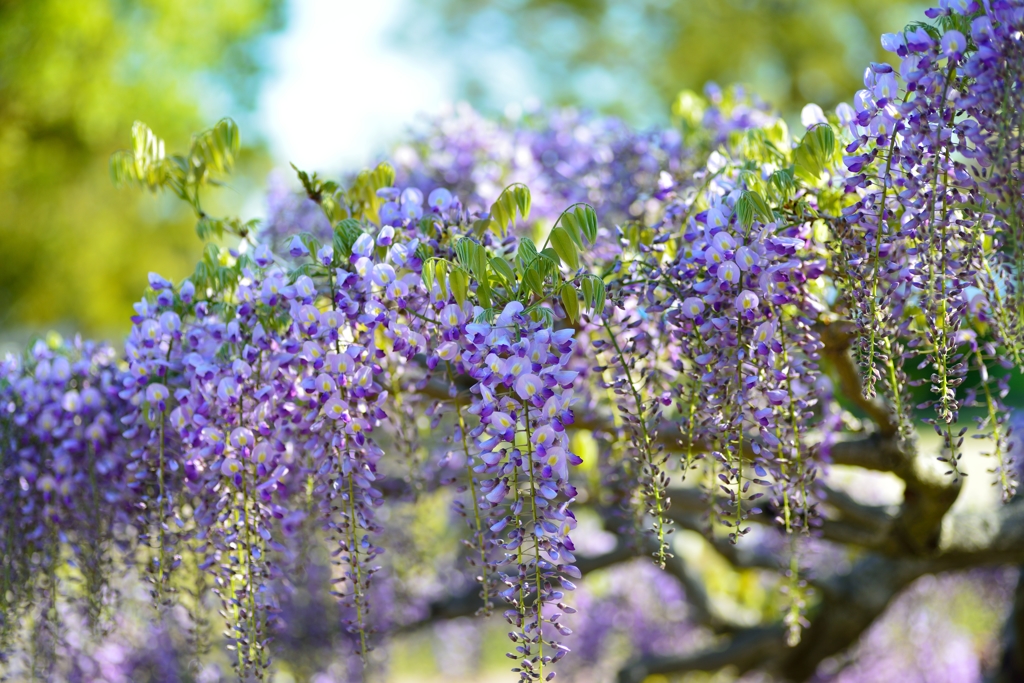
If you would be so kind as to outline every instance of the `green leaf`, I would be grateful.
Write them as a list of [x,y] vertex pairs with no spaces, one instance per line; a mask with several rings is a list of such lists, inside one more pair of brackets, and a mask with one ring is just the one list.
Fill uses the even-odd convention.
[[606,288],[603,279],[595,276],[594,281],[595,292],[594,299],[594,311],[599,315],[604,311],[606,299]]
[[197,290],[202,291],[208,287],[209,283],[209,272],[206,262],[201,260],[197,263],[191,279]]
[[829,124],[825,123],[819,123],[809,129],[802,142],[806,141],[818,160],[824,164],[828,161],[834,152],[835,146],[835,135],[833,130]]
[[563,212],[555,225],[565,228],[579,249],[584,249],[583,236],[591,244],[596,243],[597,233],[597,220],[596,213],[592,207],[586,204],[576,204]]
[[574,212],[567,212],[562,214],[560,225],[564,227],[579,249],[583,249],[583,245],[581,229]]
[[528,310],[533,321],[540,323],[546,327],[551,328],[554,324],[554,320],[552,308],[540,306],[536,306],[526,310]]
[[490,286],[486,278],[479,280],[476,293],[479,305],[484,308],[489,308],[491,304],[491,291]]
[[[299,180],[302,185],[304,190],[311,198],[314,193],[314,180],[310,178],[308,173],[298,168],[295,164],[290,162],[290,165],[296,173]],[[315,179],[315,172],[314,177]]]
[[319,240],[312,234],[307,232],[299,233],[300,240],[309,252],[311,258],[316,258],[316,255],[322,246]]
[[490,260],[491,267],[496,274],[503,279],[510,285],[514,285],[516,281],[515,273],[510,265],[503,258],[493,257]]
[[212,128],[193,135],[189,152],[187,156],[187,170],[189,178],[189,184],[200,185],[205,181],[210,170],[223,173],[229,171],[234,163],[234,154],[230,147],[230,133],[224,130],[229,127],[222,121]]
[[558,255],[560,259],[570,267],[571,271],[576,272],[579,268],[579,261],[577,249],[568,231],[565,228],[557,227],[552,230],[549,241],[552,247]]
[[449,281],[452,293],[460,306],[464,304],[467,299],[468,295],[469,276],[467,272],[459,267],[452,269],[449,275]]
[[486,251],[481,245],[475,244],[472,256],[471,269],[479,281],[486,283],[488,279],[488,260]]
[[537,258],[538,252],[535,244],[530,238],[523,238],[519,244],[517,252],[517,259],[521,271],[525,272],[526,268]]
[[447,283],[449,267],[448,261],[440,260],[435,261],[435,278],[440,290],[441,299],[446,299],[448,296]]
[[549,279],[553,285],[561,283],[560,268],[559,270],[560,259],[552,248],[548,247],[541,251],[538,256],[533,265],[537,268],[543,279]]
[[490,211],[491,221],[499,234],[503,234],[510,223],[514,226],[517,212],[524,220],[528,218],[531,206],[531,196],[528,188],[519,182],[505,188],[492,205]]
[[432,289],[435,279],[435,259],[427,259],[423,264],[421,272],[422,282],[429,293]]
[[752,225],[754,216],[754,208],[748,197],[742,194],[736,202],[734,207],[737,217],[744,228],[748,228]]
[[[490,213],[498,233],[503,234],[510,223],[514,221],[514,203],[508,193],[507,187],[492,205]],[[510,210],[510,202],[513,202]]]
[[128,186],[134,183],[138,180],[134,171],[134,156],[130,151],[122,150],[112,154],[110,161],[110,172],[114,185],[119,188]]
[[472,262],[472,249],[475,244],[473,241],[466,237],[462,237],[456,242],[455,247],[456,256],[461,264],[468,267]]
[[351,218],[347,218],[339,221],[335,224],[332,244],[333,244],[335,260],[340,262],[348,259],[352,252],[352,248],[358,238],[364,231],[357,220]]
[[504,214],[510,223],[514,226],[517,208],[514,192],[505,191],[499,198]]
[[598,227],[596,211],[589,205],[576,206],[575,212],[577,221],[580,225],[582,231],[591,245],[596,244]]
[[320,203],[321,208],[328,220],[332,224],[347,217],[347,211],[338,201],[334,194],[324,195]]
[[813,155],[806,147],[798,146],[794,151],[793,157],[795,174],[803,180],[809,183],[816,183],[819,177],[821,169],[814,158]]
[[385,188],[394,186],[395,174],[395,170],[390,163],[383,161],[374,170],[372,174],[372,179],[374,187],[374,191]]
[[[115,153],[111,158],[110,169],[113,180],[117,186],[137,185],[155,191],[167,185],[172,179],[170,173],[174,166],[165,156],[164,143],[150,128],[140,121],[136,121],[133,125],[131,135],[132,149]],[[181,193],[176,187],[176,192]],[[183,165],[187,168],[187,163]]]
[[441,218],[435,214],[429,213],[419,219],[418,224],[419,231],[424,234],[428,235],[435,231],[436,227],[441,224]]
[[747,196],[756,214],[763,222],[768,223],[774,220],[774,215],[770,207],[759,192],[751,190],[746,190],[743,194]]
[[551,266],[549,267],[556,271],[561,261],[561,260],[556,251],[551,247],[547,247],[538,253],[538,259],[545,262],[545,267]]
[[304,275],[312,277],[315,276],[321,272],[321,265],[314,263],[305,263],[289,271],[288,276],[290,282],[294,283],[300,276]]
[[769,179],[769,184],[775,191],[780,199],[783,201],[787,200],[796,191],[796,184],[793,172],[789,169],[781,169],[774,172]]
[[204,241],[214,238],[222,238],[224,232],[223,221],[209,216],[205,216],[198,220],[196,226],[196,232],[198,237]]
[[468,238],[464,237],[459,239],[455,246],[456,254],[461,264],[472,272],[480,282],[485,282],[487,278],[487,259],[486,250],[479,244]]
[[492,204],[490,211],[491,220],[499,232],[503,231],[509,220],[500,201],[501,197]]
[[240,142],[237,124],[231,118],[223,118],[214,127],[197,135],[194,140],[192,156],[202,160],[208,166],[219,173],[229,173],[234,166],[240,147]]
[[539,297],[544,297],[544,292],[543,277],[537,264],[533,264],[526,269],[523,276],[523,281],[534,294]]
[[578,293],[571,283],[567,283],[560,288],[560,298],[563,306],[570,321],[575,324],[579,318],[579,308]]
[[593,310],[594,296],[594,287],[593,278],[586,277],[581,280],[581,287],[584,298],[584,301],[589,309]]
[[530,212],[532,200],[529,189],[524,185],[518,185],[514,191],[515,199],[518,210],[524,221],[528,219]]
[[793,153],[794,167],[797,175],[809,183],[815,183],[829,162],[835,150],[835,133],[828,123],[820,123],[810,128],[796,148]]
[[472,227],[472,232],[478,237],[482,237],[492,223],[492,219],[480,219],[473,222]]

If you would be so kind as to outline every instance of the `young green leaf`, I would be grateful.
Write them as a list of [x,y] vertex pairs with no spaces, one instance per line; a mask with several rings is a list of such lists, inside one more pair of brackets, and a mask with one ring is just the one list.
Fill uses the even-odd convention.
[[467,299],[468,295],[469,276],[467,272],[459,267],[454,267],[449,274],[449,281],[452,293],[459,305],[463,305]]
[[489,308],[491,304],[491,292],[490,285],[487,278],[485,277],[478,281],[478,284],[476,292],[478,303],[482,308]]
[[594,311],[599,315],[604,311],[606,299],[606,289],[604,281],[598,277],[594,277],[595,296]]
[[588,205],[580,205],[575,208],[576,219],[579,224],[582,231],[591,245],[595,243],[597,239],[597,231],[598,229],[596,213],[592,207]]
[[513,286],[516,282],[516,276],[511,266],[503,258],[493,257],[490,260],[490,264],[493,271],[507,283]]
[[566,263],[574,273],[579,269],[579,261],[577,249],[568,231],[565,228],[557,227],[552,230],[550,237],[550,244],[561,260]]
[[517,207],[524,221],[528,219],[532,201],[529,189],[524,185],[519,185],[514,188],[514,194]]
[[475,243],[468,238],[462,237],[456,242],[455,247],[456,255],[462,265],[468,267],[472,262],[472,250]]
[[538,254],[535,243],[530,238],[523,238],[519,244],[517,252],[517,260],[520,270],[524,272],[529,265],[537,258]]
[[574,286],[570,283],[565,283],[560,290],[560,298],[563,306],[570,321],[575,324],[579,318],[579,305],[578,294]]
[[539,264],[535,263],[526,269],[523,276],[523,281],[527,286],[537,297],[544,297],[544,291],[543,276],[540,271]]
[[594,298],[594,286],[593,279],[589,277],[584,277],[581,282],[581,287],[585,303],[589,309],[593,310]]
[[449,272],[448,262],[443,260],[437,260],[435,263],[435,277],[440,290],[441,298],[446,299],[448,295],[447,288],[448,270]]
[[429,259],[424,262],[421,272],[421,275],[424,286],[429,293],[432,288],[435,278],[435,259]]
[[747,190],[742,193],[747,197],[752,206],[755,213],[764,223],[768,223],[774,220],[774,216],[771,209],[759,192]]
[[578,248],[583,249],[583,244],[580,225],[574,212],[568,211],[562,214],[559,224],[566,229],[570,236],[576,244]]
[[835,146],[835,133],[827,123],[821,123],[810,128],[796,148],[793,153],[794,168],[797,175],[809,183],[815,183],[830,160],[834,152]]

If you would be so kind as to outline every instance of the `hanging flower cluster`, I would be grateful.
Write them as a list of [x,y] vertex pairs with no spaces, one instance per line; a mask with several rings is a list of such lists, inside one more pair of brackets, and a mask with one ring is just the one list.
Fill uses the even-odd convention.
[[34,654],[27,666],[32,676],[47,677],[58,654],[64,628],[58,608],[64,566],[69,561],[77,565],[84,593],[75,599],[94,633],[103,630],[113,598],[111,555],[137,499],[122,484],[131,476],[129,450],[118,420],[127,407],[119,396],[121,373],[114,348],[76,339],[68,344],[56,337],[35,343],[22,360],[9,357],[0,366],[0,469],[4,483],[0,503],[3,519],[0,546],[0,645],[8,653],[26,619],[32,626],[27,636]]
[[[378,554],[381,461],[386,452],[374,439],[391,414],[407,411],[444,359],[446,382],[456,376],[479,380],[465,418],[480,421],[474,431],[463,421],[461,438],[475,447],[464,478],[472,487],[482,565],[495,570],[483,589],[502,593],[514,608],[524,679],[534,679],[567,650],[557,641],[569,631],[547,607],[570,611],[563,600],[573,568],[570,466],[580,461],[569,452],[565,429],[571,422],[573,328],[554,328],[576,290],[563,278],[555,251],[520,253],[517,266],[504,258],[517,247],[506,226],[529,213],[530,196],[525,187],[511,187],[485,218],[465,212],[451,192],[392,188],[390,169],[383,165],[346,193],[307,176],[302,178],[327,214],[345,211],[327,245],[308,234],[296,235],[277,253],[266,244],[246,244],[237,251],[209,247],[194,276],[178,286],[153,273],[147,297],[137,305],[121,368],[112,350],[75,349],[59,354],[39,344],[24,365],[9,360],[3,369],[12,397],[5,409],[5,435],[17,455],[5,477],[8,518],[18,520],[5,537],[11,586],[42,556],[46,578],[40,590],[55,602],[60,543],[68,538],[60,511],[79,491],[68,454],[111,459],[93,447],[116,445],[119,462],[91,465],[93,482],[80,493],[104,497],[109,487],[117,516],[97,507],[105,525],[132,526],[139,565],[149,579],[154,604],[161,614],[180,601],[192,610],[196,644],[208,639],[200,612],[206,578],[219,601],[238,678],[264,678],[271,661],[269,647],[281,583],[303,560],[304,543],[322,536],[337,564],[334,588],[357,653],[364,654],[374,645],[369,594]],[[189,567],[200,576],[189,603],[180,594],[180,568]],[[98,539],[91,564],[114,558],[108,540]],[[25,495],[40,499],[35,521],[20,512]],[[496,321],[490,305],[507,301]],[[16,636],[17,623],[5,621],[5,633]],[[101,591],[89,585],[89,600],[99,600]],[[73,366],[72,352],[90,356]],[[99,467],[110,481],[94,481]],[[483,531],[480,514],[493,519]],[[113,498],[122,489],[131,500]]]
[[690,217],[682,228],[682,250],[666,272],[677,300],[667,312],[675,341],[679,344],[678,371],[698,376],[700,381],[681,386],[679,399],[684,408],[688,458],[697,443],[705,443],[725,471],[716,475],[725,481],[726,504],[735,518],[722,522],[742,535],[744,493],[768,471],[779,485],[783,522],[788,530],[807,524],[807,487],[814,474],[813,460],[801,445],[816,417],[819,339],[812,326],[823,306],[813,289],[806,285],[822,277],[826,260],[814,257],[815,244],[808,223],[782,227],[775,220],[765,223],[742,216],[752,191],[737,189],[726,175],[710,184],[714,193],[710,208]]
[[[1016,205],[1021,201],[1015,180],[1010,180],[1011,146],[1016,144],[1013,98],[1020,72],[1020,10],[1014,3],[996,2],[983,12],[977,2],[948,3],[927,13],[939,26],[917,25],[901,33],[883,35],[883,46],[901,59],[899,67],[873,63],[865,73],[865,87],[841,116],[847,125],[844,191],[856,200],[844,209],[841,249],[844,292],[851,315],[858,324],[866,394],[873,397],[879,382],[896,407],[903,435],[912,436],[910,395],[904,361],[914,359],[930,369],[930,405],[935,411],[934,427],[947,443],[943,461],[958,476],[963,430],[953,431],[961,407],[972,405],[982,393],[988,414],[984,420],[994,440],[1000,482],[1008,498],[1015,488],[1010,463],[1005,462],[1005,407],[1000,403],[1007,390],[1005,372],[990,380],[987,367],[1020,363],[1020,278],[1022,253]],[[982,370],[983,387],[958,395],[957,390],[971,368]],[[993,338],[985,358],[975,340],[979,333]],[[1004,350],[1002,363],[993,351],[998,347]]]
[[[474,323],[462,308],[450,303],[441,310],[442,341],[427,364],[445,364],[453,371],[476,380],[467,412],[474,425],[461,414],[456,436],[462,443],[470,477],[473,515],[485,591],[490,588],[486,570],[493,570],[499,583],[495,592],[512,606],[504,614],[515,629],[510,636],[517,645],[511,656],[519,661],[518,671],[524,681],[543,676],[545,666],[561,658],[568,650],[557,642],[558,634],[567,635],[572,632],[558,622],[562,614],[573,610],[562,602],[565,590],[575,589],[570,578],[579,578],[569,534],[575,526],[575,517],[568,507],[576,492],[569,482],[569,467],[582,461],[570,451],[566,429],[573,424],[572,385],[578,373],[565,369],[574,349],[573,329],[551,331],[546,325],[532,320],[518,300],[506,304],[493,323]],[[502,556],[492,559],[490,547]]]

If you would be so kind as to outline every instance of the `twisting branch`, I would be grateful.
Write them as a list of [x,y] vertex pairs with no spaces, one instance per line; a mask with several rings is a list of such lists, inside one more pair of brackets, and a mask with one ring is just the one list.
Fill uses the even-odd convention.
[[[699,575],[679,557],[668,557],[664,570],[679,580],[684,589],[686,598],[692,609],[695,620],[716,632],[726,633],[738,629],[737,625],[713,605]],[[401,626],[396,632],[409,632],[428,625],[436,621],[474,615],[484,607],[478,586],[471,585],[455,594],[436,600],[430,604],[426,613],[419,619]],[[611,550],[598,556],[578,558],[577,566],[582,575],[639,558],[652,561],[650,550],[657,541],[647,538],[645,545],[639,548],[623,539]]]
[[[426,613],[422,618],[405,624],[398,628],[395,632],[405,632],[415,630],[436,621],[474,615],[485,606],[480,593],[479,585],[474,583],[458,593],[435,600],[430,604]],[[582,575],[627,561],[636,557],[636,551],[627,543],[620,541],[612,550],[599,556],[578,558],[577,566]],[[533,598],[528,598],[529,603]]]
[[[1024,500],[992,512],[958,514],[951,517],[936,552],[928,557],[889,557],[871,552],[856,563],[848,573],[824,578],[815,582],[822,599],[811,613],[811,624],[804,631],[800,644],[793,648],[785,648],[783,624],[765,625],[740,630],[707,650],[686,656],[642,658],[628,664],[619,674],[619,682],[642,681],[645,676],[658,673],[681,673],[689,671],[713,671],[730,665],[740,672],[756,667],[790,681],[803,681],[812,676],[822,661],[845,650],[881,615],[893,599],[912,582],[925,574],[1012,563],[1024,563]],[[882,511],[854,503],[849,509],[851,514],[882,521]],[[1016,654],[1010,653],[1004,667],[1012,667]],[[1006,636],[1015,639],[1009,647],[1017,647],[1017,630]],[[1019,588],[1017,602],[1024,605],[1024,589]],[[837,504],[846,507],[850,503],[837,496]],[[1018,679],[997,677],[996,683]],[[1015,615],[1015,624],[1024,620]]]
[[937,554],[933,560],[941,570],[963,569],[984,564],[1003,564],[1024,563],[1024,500],[1019,500],[992,511],[951,514],[944,527]]
[[879,434],[885,437],[890,437],[898,433],[898,423],[890,406],[878,399],[869,399],[864,396],[861,374],[850,352],[852,340],[850,326],[838,323],[832,323],[819,326],[819,334],[824,345],[823,354],[834,370],[839,381],[838,385],[842,395],[863,411],[877,426]]
[[[869,548],[879,548],[894,519],[892,514],[885,508],[857,503],[848,494],[823,484],[821,488],[830,512],[824,519],[821,529],[823,539],[843,543],[852,543]],[[682,527],[697,531],[701,529],[699,517],[707,511],[707,503],[700,491],[690,487],[675,487],[668,490],[673,504],[670,510],[671,518]],[[743,503],[750,522],[773,526],[780,511],[763,500]]]
[[747,629],[724,641],[719,646],[690,655],[680,656],[653,656],[641,658],[628,663],[620,672],[617,679],[618,683],[642,683],[649,675],[698,671],[712,672],[728,667],[734,668],[737,673],[744,673],[758,666],[773,653],[784,647],[785,637],[784,629],[774,626]]
[[832,447],[831,456],[834,464],[854,466],[875,471],[891,472],[905,482],[904,500],[884,544],[889,554],[925,555],[934,551],[938,545],[942,520],[957,498],[962,487],[962,480],[945,476],[923,456],[909,452],[902,447],[897,436],[886,437],[876,433],[861,439],[839,442]]

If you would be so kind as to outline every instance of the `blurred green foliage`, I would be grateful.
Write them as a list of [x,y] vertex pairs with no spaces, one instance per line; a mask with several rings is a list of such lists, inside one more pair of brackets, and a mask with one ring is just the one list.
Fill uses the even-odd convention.
[[[141,296],[150,269],[177,279],[190,273],[203,246],[194,233],[194,218],[170,199],[116,190],[107,166],[112,153],[130,144],[129,132],[135,119],[148,121],[175,148],[186,146],[190,131],[207,127],[223,113],[242,114],[253,107],[261,65],[255,55],[260,37],[281,26],[281,0],[0,0],[0,332],[35,331],[56,324],[94,335],[113,336],[127,328],[131,303]],[[252,146],[242,151],[241,166],[252,170],[266,166],[266,154]],[[228,191],[227,202],[242,202],[242,193]]]
[[[877,36],[901,29],[910,19],[921,19],[928,4],[906,0],[420,0],[440,15],[442,40],[446,50],[461,49],[471,54],[460,54],[459,65],[479,62],[472,53],[499,46],[534,62],[549,90],[540,93],[545,99],[586,104],[641,120],[664,119],[670,102],[683,87],[699,91],[707,81],[746,84],[789,115],[809,101],[828,107],[850,98],[861,85],[863,70],[869,62],[885,59]],[[474,73],[470,65],[462,70],[463,88],[474,103],[488,100],[488,74]]]

